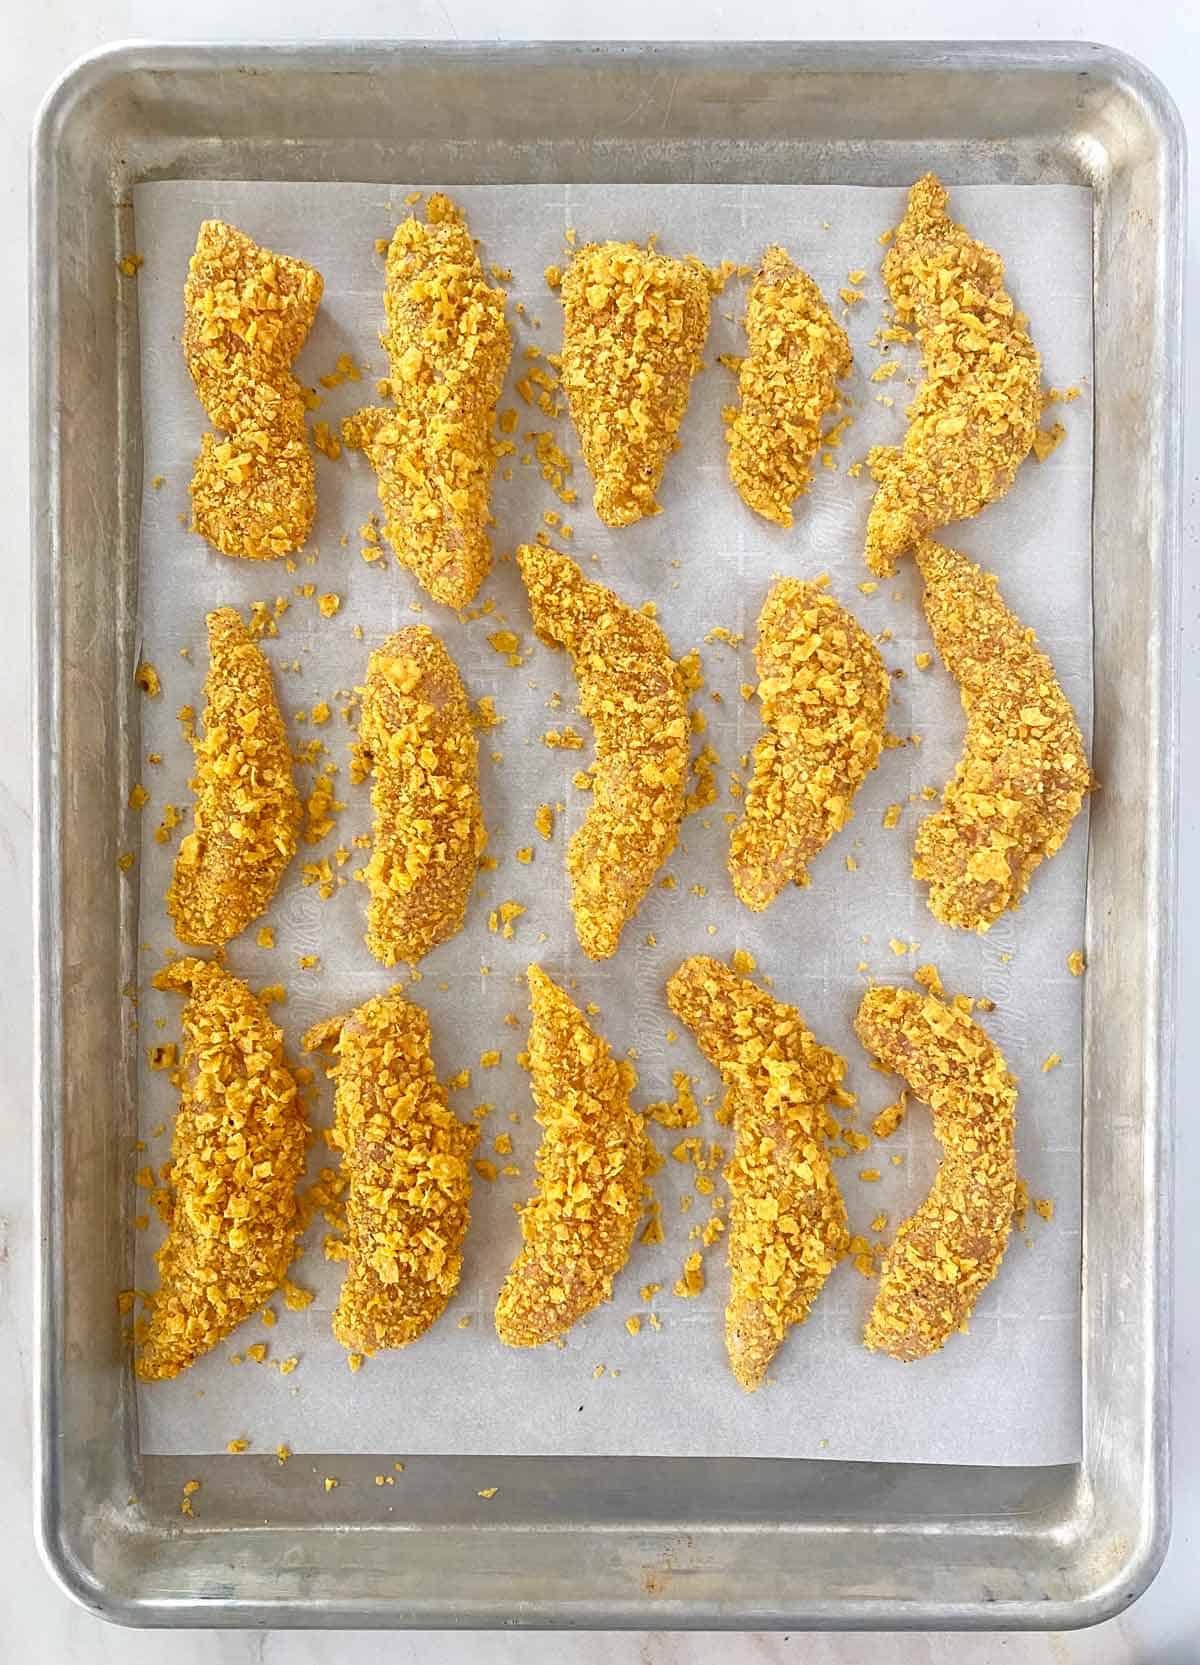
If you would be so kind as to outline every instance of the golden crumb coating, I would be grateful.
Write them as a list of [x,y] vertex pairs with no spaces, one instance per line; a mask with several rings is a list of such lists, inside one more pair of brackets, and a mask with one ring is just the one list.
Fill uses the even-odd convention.
[[585,460],[593,478],[595,512],[608,526],[623,527],[661,511],[655,499],[669,453],[678,448],[678,431],[688,404],[691,380],[699,368],[709,322],[710,275],[696,259],[681,261],[625,241],[583,245],[573,256],[561,284],[564,319],[561,378]]
[[968,1319],[978,1298],[999,1269],[1011,1228],[1017,1180],[1014,1147],[1016,1086],[997,1047],[967,1012],[930,994],[892,987],[875,987],[864,995],[854,1024],[860,1040],[887,1070],[900,1075],[933,1112],[934,1133],[942,1148],[941,1164],[927,1199],[899,1228],[881,1267],[880,1287],[863,1335],[866,1346],[907,1362],[936,1352]]
[[889,678],[875,644],[850,613],[817,584],[784,577],[773,586],[759,616],[756,661],[759,673],[758,692],[765,731],[754,747],[752,778],[745,791],[743,818],[733,827],[728,865],[736,894],[747,907],[761,912],[788,882],[808,885],[807,863],[851,817],[853,795],[880,758],[889,693]]
[[1092,783],[1088,762],[1074,713],[1032,631],[1022,626],[1002,602],[995,579],[959,553],[927,540],[916,551],[925,587],[924,606],[939,654],[958,685],[968,720],[964,748],[953,778],[944,789],[942,807],[923,821],[916,835],[913,872],[930,885],[929,907],[937,918],[950,925],[984,932],[1006,909],[1017,907],[1035,869],[1062,845]]
[[363,408],[342,425],[346,446],[364,451],[376,473],[387,537],[396,555],[433,599],[456,608],[471,602],[490,566],[491,552],[487,535],[489,490],[497,453],[491,429],[512,349],[503,291],[488,284],[464,216],[448,198],[436,193],[428,199],[426,224],[410,216],[397,227],[387,254],[385,300],[387,326],[380,338],[388,357],[391,406]]
[[216,947],[226,944],[266,910],[294,853],[302,810],[293,779],[291,756],[269,664],[235,609],[226,607],[207,615],[210,663],[205,685],[204,736],[193,738],[196,772],[190,783],[195,795],[192,830],[183,837],[165,901],[181,942]]
[[574,560],[549,548],[534,545],[519,547],[516,557],[528,592],[535,629],[541,640],[571,652],[584,714],[593,726],[596,750],[590,807],[568,847],[567,864],[572,883],[572,905],[579,942],[591,959],[604,959],[615,953],[620,936],[674,845],[683,813],[690,733],[684,677],[657,622],[621,601],[611,590],[585,578]]
[[736,1146],[724,1172],[731,1194],[728,1241],[731,1282],[725,1318],[726,1346],[733,1373],[746,1392],[756,1390],[791,1325],[803,1323],[824,1282],[849,1245],[845,1207],[827,1154],[826,1139],[837,1130],[826,1104],[851,1102],[839,1089],[846,1061],[814,1039],[796,1008],[780,1002],[720,962],[704,955],[686,960],[667,984],[667,999],[674,1014],[694,1032],[698,1046],[728,1086]]
[[148,1330],[136,1362],[137,1374],[146,1382],[174,1377],[261,1307],[280,1284],[297,1250],[297,1184],[304,1170],[307,1128],[295,1081],[285,1062],[281,1033],[247,985],[215,963],[185,957],[166,966],[154,979],[155,988],[177,990],[188,996],[183,1015],[184,1046],[177,1081],[182,1096],[174,1130],[165,1211],[169,1231],[157,1255],[161,1286],[153,1298]]
[[313,324],[324,291],[321,275],[302,261],[262,248],[245,234],[221,220],[202,222],[185,284],[183,347],[188,369],[209,419],[225,437],[204,433],[191,484],[193,527],[226,556],[270,559],[300,549],[311,527],[316,507],[314,460],[305,429],[303,392],[290,369]]
[[331,1324],[335,1337],[350,1351],[366,1354],[407,1345],[425,1332],[442,1313],[459,1283],[471,1192],[470,1158],[479,1130],[460,1121],[448,1106],[432,1060],[429,1022],[424,1012],[396,993],[371,999],[348,1015],[315,1026],[304,1038],[305,1051],[334,1047],[337,1054],[334,1142],[341,1151],[349,1183],[347,1200],[348,1258],[346,1274]]
[[739,406],[727,430],[730,475],[747,507],[786,528],[793,525],[792,505],[812,484],[811,462],[819,444],[823,421],[839,404],[837,381],[849,373],[853,360],[847,333],[834,319],[815,281],[792,261],[783,247],[768,247],[749,293],[745,322],[749,351],[738,372]]
[[461,929],[479,857],[486,843],[478,786],[478,747],[468,699],[454,662],[441,640],[427,627],[419,624],[398,631],[370,656],[361,707],[359,745],[361,758],[373,773],[374,847],[365,871],[369,892],[367,944],[385,966],[415,961]]
[[598,1304],[610,1298],[613,1280],[627,1262],[643,1203],[643,1189],[650,1151],[641,1116],[630,1107],[629,1094],[637,1079],[631,1065],[615,1061],[606,1042],[592,1030],[574,1003],[536,964],[528,970],[532,1017],[529,1038],[531,1086],[542,1137],[537,1157],[538,1193],[521,1209],[522,1248],[501,1289],[494,1317],[500,1341],[515,1347],[536,1346],[563,1333]]
[[866,558],[873,571],[886,576],[894,572],[896,560],[936,527],[974,515],[1007,492],[1038,431],[1042,408],[1040,358],[1005,286],[1002,258],[947,217],[948,193],[933,174],[927,174],[912,187],[905,213],[882,267],[901,327],[915,328],[922,350],[924,379],[908,411],[909,423],[902,447],[874,447],[867,462],[878,485],[868,522]]

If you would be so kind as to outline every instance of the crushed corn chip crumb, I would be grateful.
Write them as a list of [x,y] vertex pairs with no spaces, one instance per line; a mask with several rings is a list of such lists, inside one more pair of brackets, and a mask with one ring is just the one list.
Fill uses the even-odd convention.
[[694,1298],[700,1295],[705,1287],[705,1276],[702,1255],[698,1250],[686,1256],[681,1276],[674,1285],[674,1292],[676,1296],[684,1298]]

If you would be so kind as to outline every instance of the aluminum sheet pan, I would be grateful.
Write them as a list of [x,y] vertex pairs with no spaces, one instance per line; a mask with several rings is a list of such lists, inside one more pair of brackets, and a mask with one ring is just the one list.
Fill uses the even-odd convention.
[[[1168,98],[1138,65],[1095,47],[361,46],[122,48],[84,62],[51,93],[39,122],[34,161],[34,480],[39,889],[39,1178],[43,1233],[39,1428],[40,1536],[49,1565],[79,1599],[114,1618],[140,1623],[1051,1627],[1096,1621],[1133,1599],[1162,1558],[1167,1514],[1165,1217],[1169,1175],[1169,1024],[1173,1007],[1174,725],[1182,135]],[[141,471],[136,304],[115,263],[130,245],[132,189],[151,179],[427,181],[440,184],[718,182],[903,184],[931,165],[950,183],[1051,182],[1090,185],[1094,203],[1095,479],[1093,522],[1095,764],[1103,782],[1090,823],[1083,1083],[1083,1460],[1042,1470],[756,1459],[498,1458],[493,1507],[480,1518],[477,1458],[414,1457],[401,1498],[371,1486],[374,1458],[342,1456],[336,1493],[271,1457],[205,1460],[205,1509],[188,1522],[177,1511],[186,1458],[138,1458],[133,1393],[112,1298],[131,1273],[126,1176],[136,1114],[134,1041],[123,1033],[120,988],[135,974],[138,922],[115,865],[135,742],[131,685]]]

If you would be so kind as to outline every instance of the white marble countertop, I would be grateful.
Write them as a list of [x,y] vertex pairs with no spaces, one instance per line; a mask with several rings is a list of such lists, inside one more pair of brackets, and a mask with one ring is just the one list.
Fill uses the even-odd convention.
[[[787,3],[762,0],[752,11],[710,0],[610,0],[602,7],[573,7],[564,0],[512,0],[502,9],[478,0],[337,0],[260,0],[256,7],[226,0],[183,6],[168,0],[4,0],[0,25],[0,189],[8,234],[0,247],[0,377],[13,416],[0,457],[0,498],[7,506],[2,552],[7,589],[0,613],[0,663],[10,666],[0,710],[0,885],[10,904],[0,911],[0,963],[10,968],[0,1011],[0,1046],[8,1087],[0,1103],[4,1158],[0,1166],[0,1475],[0,1660],[70,1665],[147,1661],[367,1665],[375,1661],[486,1665],[596,1665],[636,1660],[655,1665],[736,1665],[803,1658],[807,1665],[837,1665],[883,1655],[891,1664],[1018,1665],[1194,1665],[1200,1652],[1200,1418],[1181,1413],[1175,1429],[1175,1529],[1167,1561],[1154,1586],[1128,1613],[1094,1631],[1054,1636],[572,1635],[181,1632],[170,1637],[111,1629],[73,1605],[43,1572],[32,1541],[30,1504],[31,1256],[29,993],[30,807],[27,662],[26,201],[28,133],[39,98],[54,77],[76,56],[106,42],[132,37],[173,39],[317,37],[708,38],[1032,38],[1101,40],[1139,56],[1170,88],[1193,136],[1200,132],[1200,8],[1191,0],[1132,7],[1120,0],[1061,0],[1053,7],[1030,0],[990,0],[968,7],[931,0]],[[1200,778],[1195,742],[1200,709],[1200,575],[1196,563],[1200,513],[1200,322],[1193,317],[1186,362],[1189,444],[1184,473],[1182,912],[1182,1004],[1192,1001],[1200,962]],[[1200,1344],[1200,1131],[1190,1088],[1200,1072],[1200,1027],[1184,1025],[1178,1049],[1176,1404],[1194,1404]],[[1195,165],[1191,190],[1192,234],[1185,293],[1200,295],[1197,249],[1200,204]]]

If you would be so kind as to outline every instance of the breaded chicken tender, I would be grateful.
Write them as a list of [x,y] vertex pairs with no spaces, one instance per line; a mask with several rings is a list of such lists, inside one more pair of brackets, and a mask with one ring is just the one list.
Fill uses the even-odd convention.
[[585,460],[593,478],[595,513],[610,527],[623,527],[661,511],[655,497],[669,454],[679,447],[678,434],[707,335],[711,292],[709,271],[696,259],[681,261],[629,242],[608,242],[579,247],[564,275],[561,288],[564,316],[561,378]]
[[860,1040],[887,1070],[900,1075],[933,1112],[934,1132],[942,1148],[941,1162],[929,1196],[899,1228],[883,1262],[879,1290],[863,1335],[866,1346],[907,1362],[937,1352],[954,1331],[964,1328],[978,1298],[999,1270],[1011,1227],[1016,1187],[1014,1140],[1015,1083],[993,1041],[966,1012],[931,995],[894,987],[875,987],[864,995],[854,1024]]
[[569,650],[575,667],[583,713],[593,725],[596,746],[591,804],[568,849],[567,864],[572,883],[572,906],[580,945],[593,960],[611,957],[625,927],[675,843],[683,813],[690,733],[684,677],[657,622],[621,601],[611,590],[585,578],[574,560],[549,548],[529,544],[518,549],[517,558],[529,597],[535,630],[542,641]]
[[818,585],[784,577],[773,586],[759,616],[756,658],[764,733],[754,746],[752,778],[746,789],[743,816],[733,829],[728,863],[735,892],[746,906],[758,912],[767,907],[789,881],[806,886],[808,862],[851,817],[853,795],[880,758],[889,693],[889,678],[875,644],[850,613]]
[[267,909],[295,851],[302,808],[293,780],[291,756],[269,664],[235,609],[226,607],[207,615],[210,663],[205,685],[204,735],[193,739],[196,772],[190,783],[195,795],[192,830],[183,837],[165,902],[181,942],[220,948]]
[[184,1047],[177,1082],[182,1096],[175,1126],[165,1211],[169,1231],[156,1256],[162,1285],[153,1298],[148,1331],[136,1362],[137,1373],[145,1382],[175,1377],[263,1305],[280,1284],[297,1250],[297,1186],[304,1169],[307,1128],[295,1081],[285,1062],[281,1033],[258,998],[241,981],[215,963],[184,957],[165,967],[153,980],[156,988],[177,990],[188,996],[183,1015]]
[[631,1065],[614,1060],[606,1041],[594,1032],[573,1002],[536,964],[528,970],[532,1017],[529,1038],[531,1087],[543,1135],[536,1160],[538,1192],[521,1210],[522,1248],[501,1289],[494,1317],[500,1341],[512,1347],[534,1347],[566,1332],[585,1314],[610,1297],[613,1281],[627,1261],[643,1205],[643,1188],[650,1152],[641,1116],[631,1108],[628,1096],[637,1079]]
[[397,556],[434,600],[458,609],[471,602],[490,566],[489,491],[497,453],[491,429],[512,350],[503,290],[489,286],[463,214],[447,197],[436,193],[428,199],[426,224],[410,216],[397,227],[387,254],[385,300],[387,326],[380,338],[388,357],[391,406],[362,409],[342,424],[345,445],[365,452],[377,476],[388,541]]
[[461,929],[479,857],[486,843],[478,786],[478,747],[467,696],[455,665],[443,643],[428,627],[416,624],[394,633],[370,657],[360,716],[358,758],[373,772],[374,845],[365,871],[369,894],[367,944],[385,966],[415,961]]
[[1076,716],[1034,634],[1015,618],[1001,600],[996,581],[961,554],[928,540],[917,548],[917,560],[925,585],[924,606],[938,651],[958,685],[968,720],[964,748],[953,778],[944,789],[941,808],[923,821],[916,835],[913,873],[930,884],[929,908],[942,923],[985,932],[1006,909],[1017,907],[1037,866],[1061,847],[1092,783]]
[[911,188],[907,209],[884,260],[883,271],[895,305],[897,325],[915,329],[922,349],[924,379],[908,411],[909,424],[902,447],[874,447],[867,460],[877,488],[868,523],[865,558],[874,572],[893,574],[897,559],[939,526],[974,515],[1007,492],[1038,431],[1042,407],[1040,358],[1005,286],[1002,258],[947,217],[948,193],[932,173],[926,175]]
[[225,555],[265,560],[299,550],[308,535],[316,507],[314,460],[305,429],[303,391],[290,369],[312,326],[324,291],[321,275],[302,261],[270,251],[224,221],[203,221],[185,282],[183,348],[187,366],[209,419],[225,436],[204,433],[191,484],[192,527]]
[[731,1193],[728,1240],[730,1290],[725,1319],[726,1346],[733,1373],[746,1392],[756,1390],[790,1327],[804,1322],[828,1275],[849,1246],[845,1207],[830,1165],[825,1139],[837,1130],[826,1105],[852,1103],[840,1088],[846,1061],[814,1039],[796,1008],[783,1004],[715,959],[700,955],[685,961],[667,984],[670,1009],[693,1032],[704,1056],[719,1070],[729,1090],[736,1142],[724,1174]]
[[341,1151],[349,1182],[347,1201],[348,1258],[346,1275],[332,1321],[333,1334],[349,1351],[367,1354],[406,1345],[421,1336],[443,1312],[459,1282],[471,1191],[470,1159],[479,1129],[460,1121],[449,1107],[432,1059],[429,1023],[425,1013],[396,993],[371,999],[348,1015],[318,1024],[303,1037],[305,1051],[333,1048],[337,1055],[334,1142]]
[[792,261],[784,248],[772,245],[766,251],[749,293],[745,322],[749,351],[737,375],[740,405],[727,430],[730,475],[747,507],[785,528],[793,525],[792,505],[812,484],[811,464],[819,443],[825,417],[839,406],[837,380],[849,373],[853,361],[848,336],[832,315],[815,281]]

